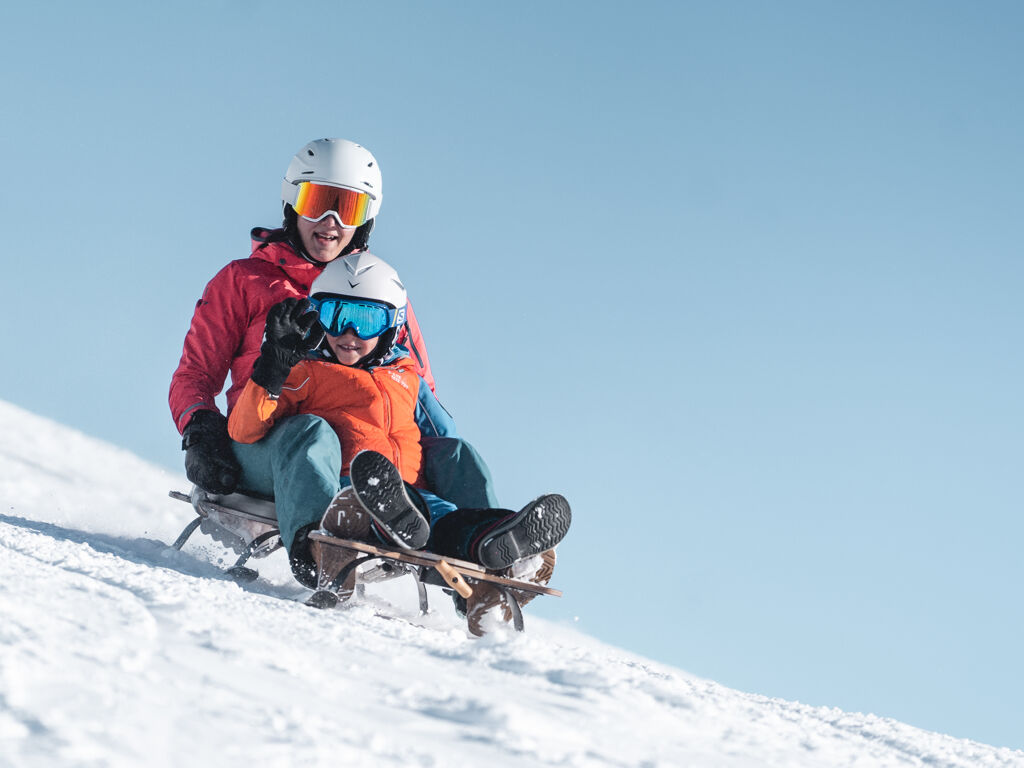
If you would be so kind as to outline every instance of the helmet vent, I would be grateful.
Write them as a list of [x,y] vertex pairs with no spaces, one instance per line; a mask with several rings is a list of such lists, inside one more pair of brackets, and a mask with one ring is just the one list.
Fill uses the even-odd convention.
[[308,149],[307,152],[308,156],[312,157],[316,155],[315,154],[312,149]]

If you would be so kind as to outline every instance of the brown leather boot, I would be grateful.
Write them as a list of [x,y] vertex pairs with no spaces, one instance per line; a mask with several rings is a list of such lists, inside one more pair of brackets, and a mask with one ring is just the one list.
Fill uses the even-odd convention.
[[[471,634],[480,637],[497,627],[511,623],[512,613],[502,592],[495,586],[486,582],[479,582],[473,586],[473,593],[466,601],[466,615],[468,628]],[[518,561],[498,574],[503,576],[531,582],[540,585],[547,585],[551,580],[556,559],[555,549],[549,549],[537,555]],[[512,590],[513,594],[520,606],[524,606],[536,597],[536,593]]]
[[353,490],[350,486],[340,490],[336,495],[325,512],[321,522],[321,530],[335,537],[360,541],[370,541],[372,520],[357,499]]
[[[370,529],[372,520],[357,500],[351,487],[345,487],[335,496],[325,512],[321,522],[321,531],[338,538],[362,541],[369,541],[372,537]],[[337,547],[323,545],[317,541],[311,541],[312,556],[317,566],[317,589],[326,589],[342,569],[359,556],[358,552]],[[346,600],[354,593],[356,574],[354,569],[335,592],[340,600]]]

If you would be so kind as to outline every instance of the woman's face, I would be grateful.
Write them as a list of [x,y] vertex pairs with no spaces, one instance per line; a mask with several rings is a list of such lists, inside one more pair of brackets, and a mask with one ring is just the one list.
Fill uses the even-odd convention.
[[297,226],[303,245],[310,256],[318,262],[327,263],[335,260],[351,242],[356,232],[356,228],[342,228],[333,215],[328,215],[319,221],[315,222],[307,220],[301,216],[297,217]]

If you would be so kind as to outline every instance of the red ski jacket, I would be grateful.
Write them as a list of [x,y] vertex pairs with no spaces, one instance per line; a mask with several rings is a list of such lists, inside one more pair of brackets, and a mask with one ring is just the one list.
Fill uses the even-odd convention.
[[[210,280],[196,306],[190,328],[185,338],[182,356],[170,383],[169,406],[180,433],[198,409],[218,410],[214,398],[220,393],[230,371],[231,383],[226,395],[229,414],[250,376],[262,343],[267,313],[272,306],[286,298],[307,296],[310,286],[323,267],[301,258],[287,242],[273,239],[271,231],[257,228],[252,231],[253,250],[250,257],[230,262]],[[399,333],[398,342],[409,349],[416,371],[433,390],[434,383],[426,350],[418,324],[410,302],[408,307],[406,327]]]

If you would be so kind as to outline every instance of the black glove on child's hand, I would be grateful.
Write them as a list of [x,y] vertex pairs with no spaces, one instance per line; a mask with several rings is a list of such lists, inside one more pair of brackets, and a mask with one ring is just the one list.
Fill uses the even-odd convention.
[[226,417],[213,410],[201,410],[196,412],[183,431],[182,448],[186,451],[185,462],[186,476],[193,483],[208,492],[226,494],[235,490],[242,470],[231,449]]
[[265,332],[265,339],[251,377],[254,382],[263,387],[273,396],[278,396],[293,366],[321,343],[325,335],[317,314],[308,299],[289,298],[282,301],[272,307],[267,316]]

